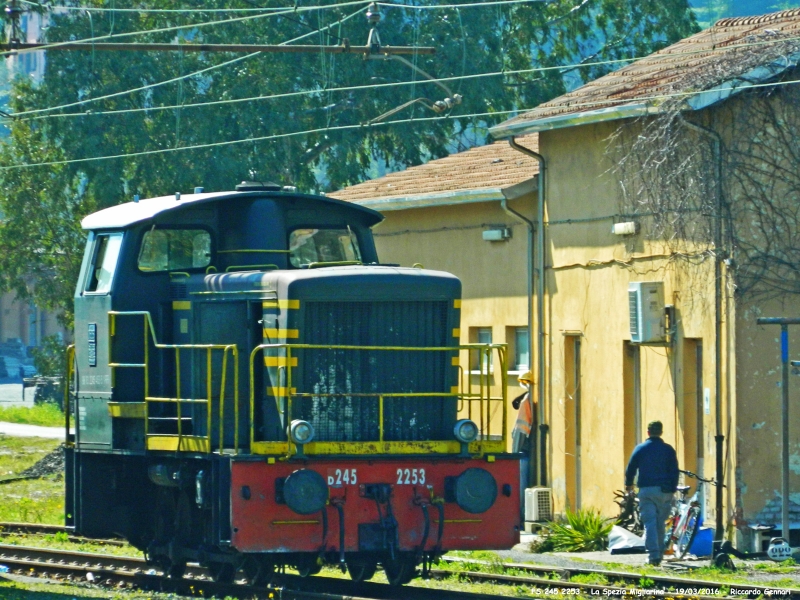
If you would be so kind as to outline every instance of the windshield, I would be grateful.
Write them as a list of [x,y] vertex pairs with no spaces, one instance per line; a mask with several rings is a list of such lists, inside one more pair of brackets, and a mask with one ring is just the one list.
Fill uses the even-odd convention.
[[348,226],[346,229],[297,229],[292,231],[289,238],[290,264],[295,267],[301,267],[310,263],[361,262],[361,254],[356,235]]
[[208,231],[200,229],[153,229],[146,232],[142,240],[138,261],[138,268],[142,271],[148,272],[169,271],[207,267],[210,263],[211,237]]

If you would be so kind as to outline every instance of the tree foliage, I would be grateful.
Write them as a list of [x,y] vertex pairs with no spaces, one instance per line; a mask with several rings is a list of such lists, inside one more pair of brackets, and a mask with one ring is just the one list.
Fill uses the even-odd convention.
[[[271,180],[309,190],[337,188],[366,179],[378,163],[394,171],[483,142],[486,127],[506,117],[510,109],[532,107],[619,66],[615,63],[593,64],[644,55],[688,35],[697,28],[686,0],[557,0],[507,5],[429,9],[439,3],[419,2],[420,8],[383,6],[379,32],[383,45],[435,46],[436,55],[408,57],[415,66],[434,77],[456,77],[446,84],[464,99],[444,120],[420,120],[435,115],[418,101],[390,117],[409,121],[399,126],[368,125],[370,121],[414,99],[442,100],[444,91],[398,60],[365,60],[358,55],[270,54],[237,57],[224,53],[48,51],[44,79],[35,85],[21,79],[14,83],[9,109],[14,113],[67,105],[112,95],[103,100],[16,118],[9,123],[10,136],[0,151],[0,209],[5,217],[0,230],[0,286],[31,296],[43,307],[60,309],[69,317],[73,283],[79,266],[82,240],[78,219],[94,210],[128,200],[135,194],[145,197],[204,187],[207,191],[224,190],[247,178]],[[201,0],[196,13],[101,12],[72,11],[50,15],[48,43],[136,31],[147,33],[112,41],[279,44],[312,33],[300,43],[364,45],[369,34],[362,7],[352,5],[202,26],[203,22],[227,17],[219,13],[199,12],[199,8],[253,8],[249,0]],[[119,155],[124,157],[35,167],[25,165]],[[485,77],[479,74],[525,70],[538,66],[550,70]],[[175,8],[171,0],[153,0],[147,8]],[[137,154],[198,145],[210,147],[187,151]],[[112,4],[117,9],[141,6],[125,0]],[[353,86],[378,86],[367,90],[330,91]],[[254,137],[283,136],[272,141],[248,142]],[[156,31],[177,26],[191,26],[183,30]],[[173,83],[140,89],[189,75]],[[232,140],[243,140],[233,145],[213,145]],[[89,5],[106,6],[101,0],[91,0]],[[238,100],[227,104],[207,104],[223,100]]]

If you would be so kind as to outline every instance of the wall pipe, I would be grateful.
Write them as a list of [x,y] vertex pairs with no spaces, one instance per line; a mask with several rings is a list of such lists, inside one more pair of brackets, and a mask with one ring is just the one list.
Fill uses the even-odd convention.
[[[537,352],[538,366],[537,370],[538,390],[538,405],[539,439],[540,445],[538,465],[539,484],[546,487],[548,478],[547,473],[547,434],[549,427],[545,422],[545,383],[546,379],[544,347],[544,297],[545,293],[544,216],[545,183],[546,163],[545,158],[540,154],[517,143],[513,136],[509,138],[509,145],[514,149],[537,160],[539,168],[538,175],[538,198],[536,222],[536,230],[537,288],[536,292],[537,302]],[[531,265],[531,253],[528,258]]]
[[723,457],[724,439],[722,423],[722,373],[721,369],[722,357],[722,253],[722,188],[721,136],[712,129],[685,120],[682,122],[695,131],[712,139],[716,176],[716,217],[714,225],[714,249],[715,255],[714,268],[715,320],[715,434],[716,474],[717,485],[716,490],[716,518],[715,541],[719,546],[724,536],[723,499],[724,468]]
[[[500,203],[502,209],[510,216],[524,223],[527,227],[527,323],[529,367],[533,367],[531,361],[533,355],[533,246],[534,222],[507,205],[508,199],[504,197]],[[534,459],[537,448],[537,433],[532,430],[529,456],[532,459],[528,470],[529,482],[538,481],[537,472],[538,459]],[[528,395],[528,402],[533,403],[532,390]]]

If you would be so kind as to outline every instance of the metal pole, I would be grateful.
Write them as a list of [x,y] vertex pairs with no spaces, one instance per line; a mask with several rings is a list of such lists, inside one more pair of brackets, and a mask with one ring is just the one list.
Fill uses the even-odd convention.
[[788,324],[781,324],[781,351],[782,373],[782,493],[782,535],[788,543],[790,539],[789,520],[789,358]]
[[[789,463],[789,349],[788,326],[800,324],[800,318],[757,318],[757,325],[781,325],[781,339],[780,337],[782,372],[782,411],[782,447],[781,451],[782,465],[782,523],[781,528],[782,536],[789,542],[790,535],[789,524],[789,496],[790,492],[789,481],[790,470]],[[792,366],[800,366],[800,361],[791,361]]]

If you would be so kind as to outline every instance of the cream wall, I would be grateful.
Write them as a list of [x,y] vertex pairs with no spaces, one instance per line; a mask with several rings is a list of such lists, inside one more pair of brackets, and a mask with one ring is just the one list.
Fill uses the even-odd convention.
[[[665,303],[676,305],[678,329],[674,345],[641,346],[641,436],[645,436],[646,422],[657,419],[665,423],[664,439],[676,447],[683,467],[688,424],[686,417],[684,340],[701,340],[703,349],[702,382],[710,391],[710,414],[702,414],[705,476],[714,475],[714,313],[713,262],[709,257],[688,262],[675,249],[650,243],[640,235],[625,238],[611,234],[611,227],[620,209],[616,184],[606,152],[606,141],[618,124],[610,123],[540,133],[540,151],[547,159],[547,294],[546,319],[548,378],[546,391],[550,429],[550,472],[557,512],[576,505],[578,487],[580,506],[597,508],[610,517],[617,512],[612,493],[624,486],[624,471],[632,444],[631,430],[635,425],[629,402],[626,409],[625,342],[630,340],[627,284],[636,281],[664,281]],[[580,476],[576,474],[577,432],[575,412],[576,396],[568,379],[572,372],[569,347],[580,339]],[[713,518],[713,501],[707,505],[707,518]]]
[[[460,344],[471,343],[470,330],[479,327],[491,327],[493,343],[514,343],[507,336],[508,328],[526,327],[527,295],[527,228],[504,212],[497,201],[403,210],[384,212],[385,221],[374,230],[375,240],[381,262],[411,266],[419,262],[426,268],[454,273],[462,282]],[[482,239],[482,230],[500,226],[512,228],[511,240],[499,242],[487,242]],[[535,197],[527,196],[508,203],[512,208],[532,219],[535,213]],[[522,392],[517,381],[518,371],[511,364],[507,375],[509,399]],[[498,434],[502,416],[500,402],[492,406],[492,432]],[[494,395],[499,395],[500,373],[495,363],[490,377]],[[509,408],[506,430],[510,434],[516,414]],[[461,359],[462,370],[469,371],[465,353]],[[478,384],[477,377],[472,376],[473,386]],[[467,383],[465,371],[463,382]]]

